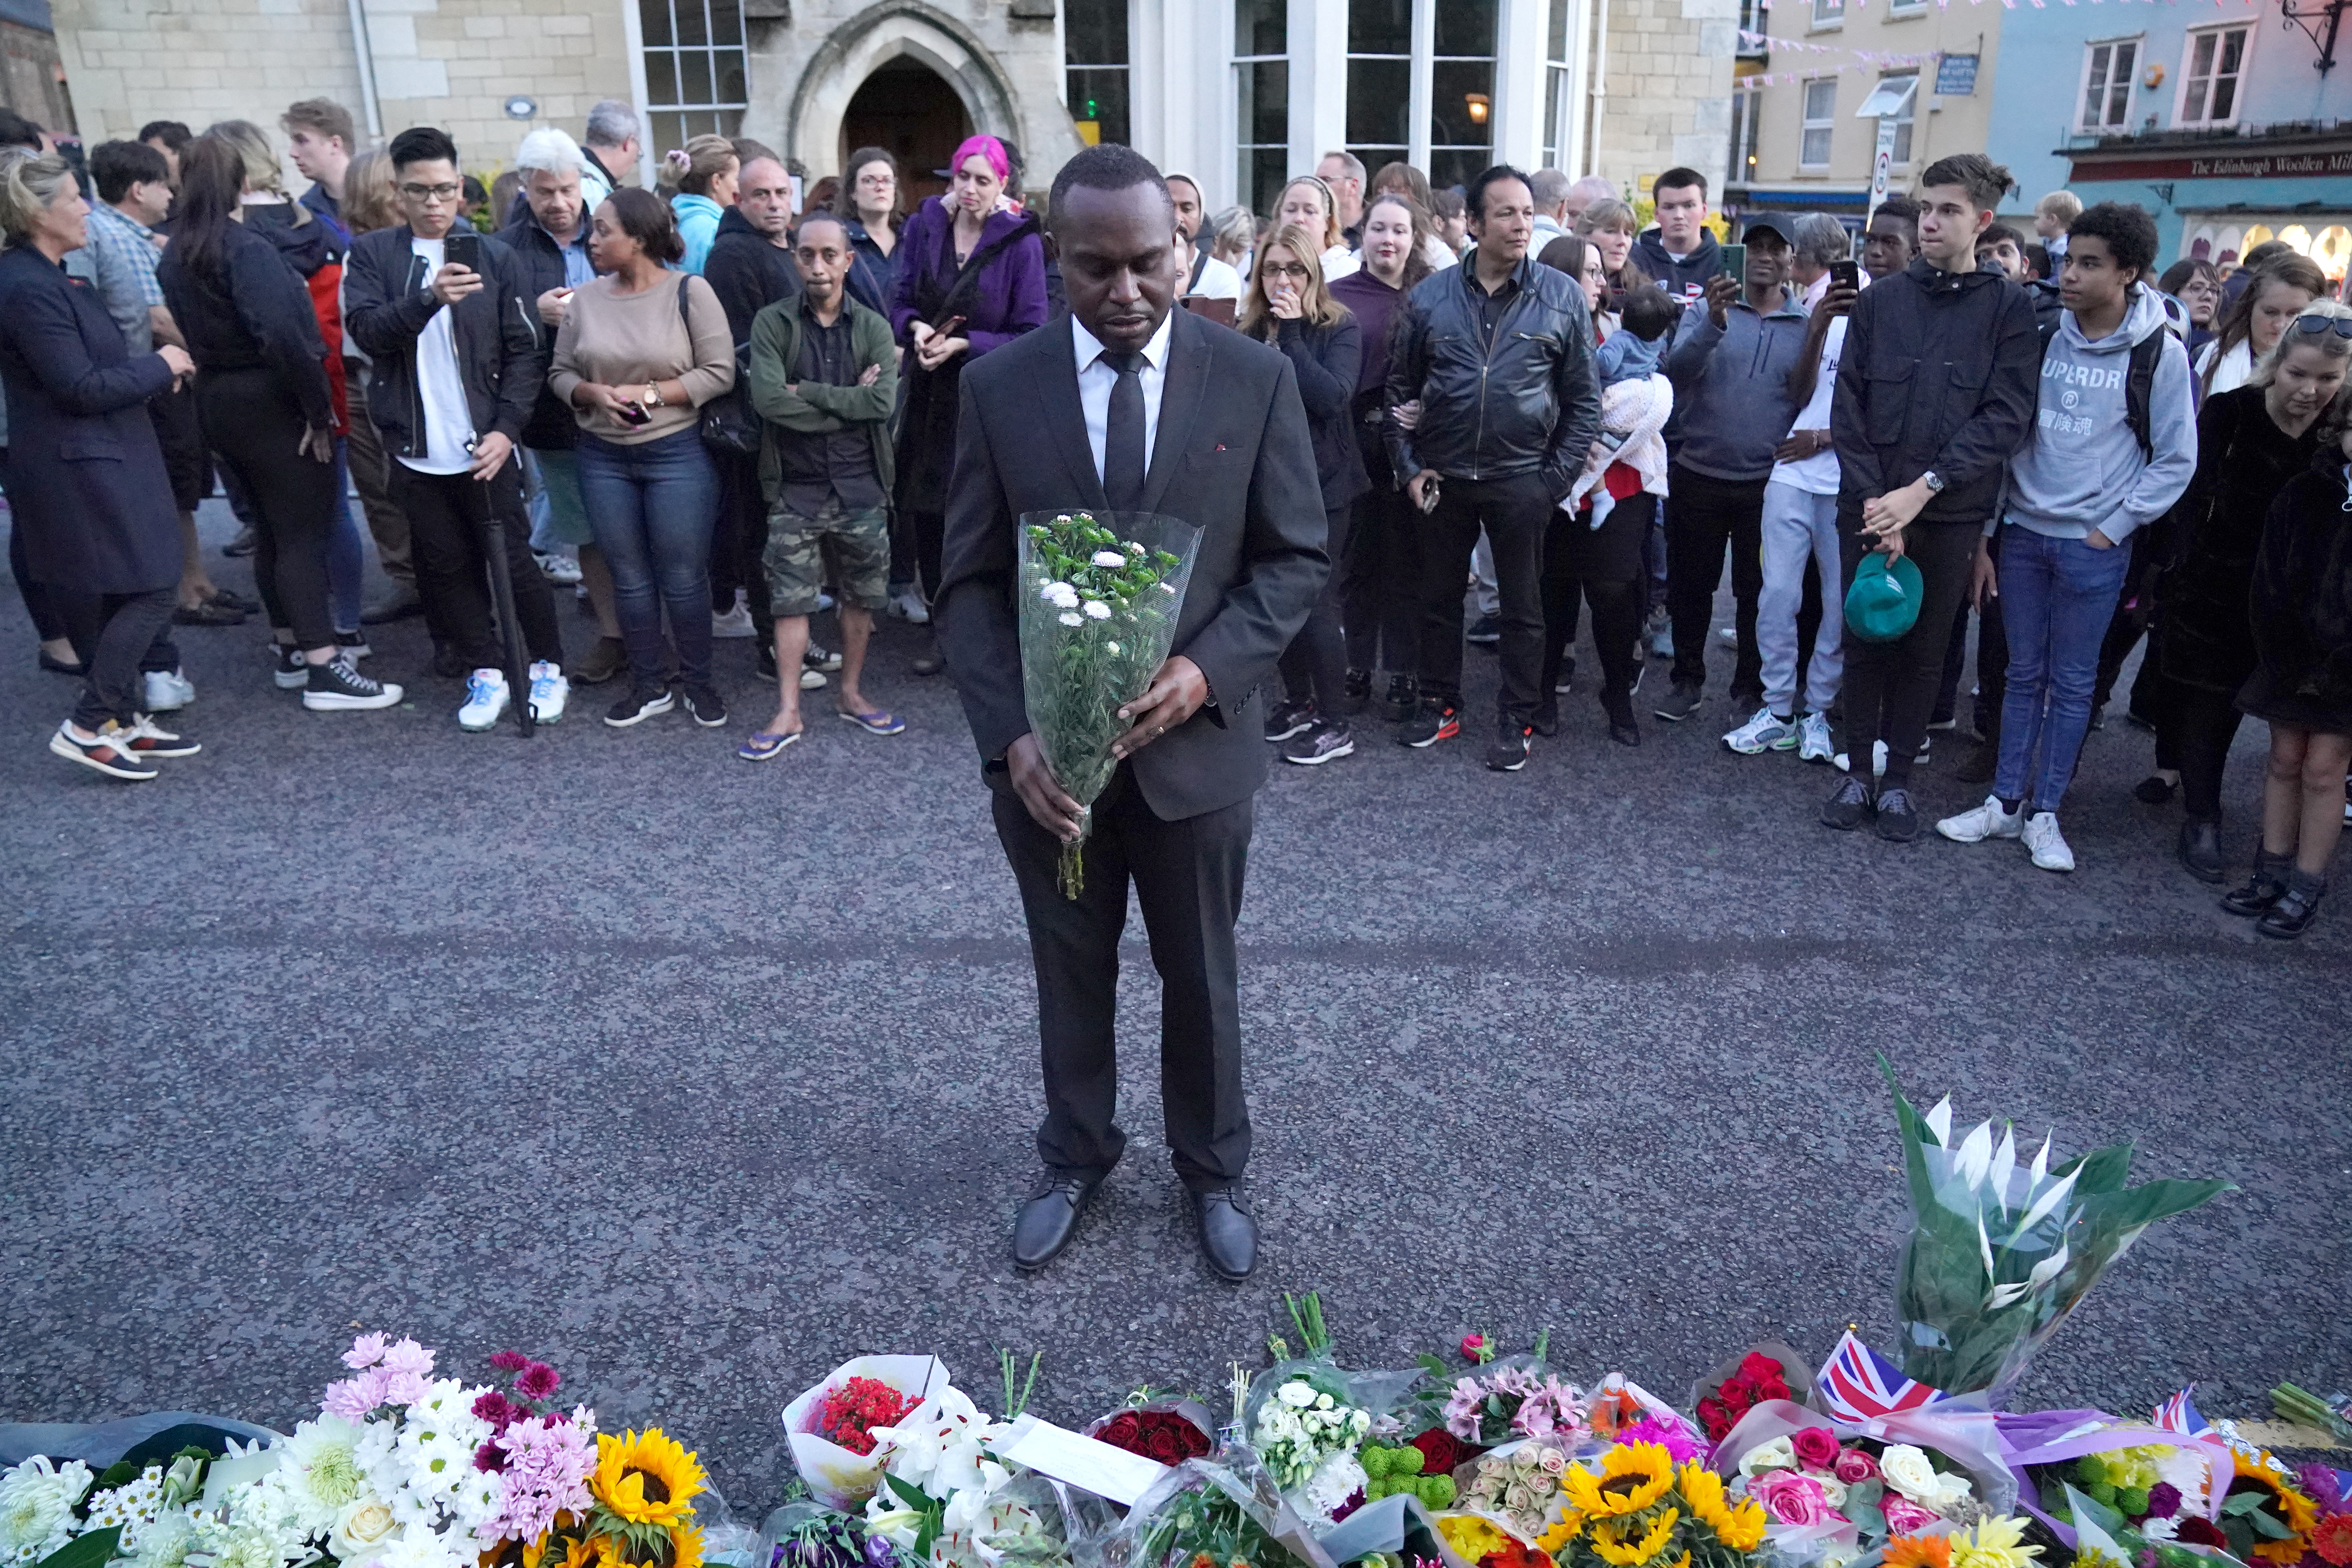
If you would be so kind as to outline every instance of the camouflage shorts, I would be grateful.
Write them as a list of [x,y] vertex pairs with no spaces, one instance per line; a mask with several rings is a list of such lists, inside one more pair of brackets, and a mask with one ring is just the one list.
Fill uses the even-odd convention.
[[826,574],[826,559],[829,554],[842,600],[877,612],[886,607],[890,549],[886,510],[877,508],[845,512],[837,499],[829,499],[818,515],[809,519],[778,509],[771,513],[763,560],[775,616],[814,615]]

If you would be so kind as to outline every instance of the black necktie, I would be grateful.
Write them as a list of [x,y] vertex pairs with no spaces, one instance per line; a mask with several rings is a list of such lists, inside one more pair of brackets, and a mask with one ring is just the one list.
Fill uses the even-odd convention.
[[1100,358],[1117,372],[1117,380],[1110,395],[1106,432],[1103,481],[1108,506],[1114,510],[1134,510],[1141,508],[1145,479],[1145,402],[1139,376],[1146,357],[1139,351],[1105,351]]

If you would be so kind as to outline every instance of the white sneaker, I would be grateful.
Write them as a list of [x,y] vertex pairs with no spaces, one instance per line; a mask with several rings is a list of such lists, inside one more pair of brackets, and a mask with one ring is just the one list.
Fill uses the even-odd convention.
[[725,613],[713,613],[710,636],[719,639],[749,639],[758,635],[745,603],[739,597],[737,603]]
[[1939,820],[1936,830],[1943,837],[1957,843],[1978,843],[1989,838],[2011,838],[2020,837],[2023,827],[2022,812],[2006,812],[1997,795],[1989,795],[1982,805],[1969,811]]
[[2070,873],[2075,869],[2074,858],[2061,832],[2055,813],[2047,811],[2033,812],[2027,819],[2021,832],[2022,840],[2031,852],[2032,863],[2036,868],[2053,872]]
[[1717,627],[1717,637],[1720,645],[1730,647],[1738,647],[1738,632],[1735,626]]
[[[1885,771],[1888,752],[1885,741],[1874,742],[1873,763],[1874,777],[1882,776]],[[1848,752],[1839,751],[1833,758],[1833,766],[1842,773],[1850,773],[1850,756]]]
[[530,710],[534,724],[551,725],[559,721],[564,712],[569,690],[569,684],[559,665],[540,660],[530,667]]
[[579,584],[583,579],[582,569],[576,556],[557,552],[549,552],[536,557],[543,574],[551,584],[568,585]]
[[820,689],[828,685],[828,677],[821,671],[804,665],[799,678],[801,688],[804,690]]
[[1724,743],[1735,752],[1745,755],[1759,754],[1768,750],[1783,751],[1793,748],[1799,742],[1799,729],[1794,720],[1776,716],[1768,706],[1760,709],[1748,721],[1723,737]]
[[509,685],[504,673],[494,669],[478,668],[468,678],[468,696],[457,715],[461,728],[469,731],[478,732],[492,729],[509,703]]
[[930,618],[929,610],[917,589],[910,587],[901,590],[890,599],[888,613],[915,625],[928,624]]
[[1799,756],[1805,763],[1823,763],[1830,762],[1834,752],[1831,729],[1825,715],[1818,711],[1803,714],[1799,722]]
[[195,689],[180,671],[146,671],[143,677],[143,710],[151,713],[176,710],[186,706],[194,700]]

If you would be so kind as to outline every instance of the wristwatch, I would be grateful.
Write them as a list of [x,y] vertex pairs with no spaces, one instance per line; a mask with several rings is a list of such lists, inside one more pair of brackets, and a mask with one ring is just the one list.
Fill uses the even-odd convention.
[[[648,408],[664,406],[664,401],[660,394],[657,383],[650,381],[646,385],[644,403]],[[1935,486],[1938,490],[1941,487],[1938,481]]]
[[1930,469],[1923,473],[1921,479],[1931,496],[1942,493],[1947,487],[1946,482],[1936,471]]

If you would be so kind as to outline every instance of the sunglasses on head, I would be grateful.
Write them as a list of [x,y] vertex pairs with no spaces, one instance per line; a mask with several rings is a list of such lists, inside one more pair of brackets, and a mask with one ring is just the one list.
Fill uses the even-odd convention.
[[2294,331],[2315,336],[2332,329],[2340,338],[2352,339],[2352,317],[2336,317],[2305,315],[2297,317],[2293,324]]

